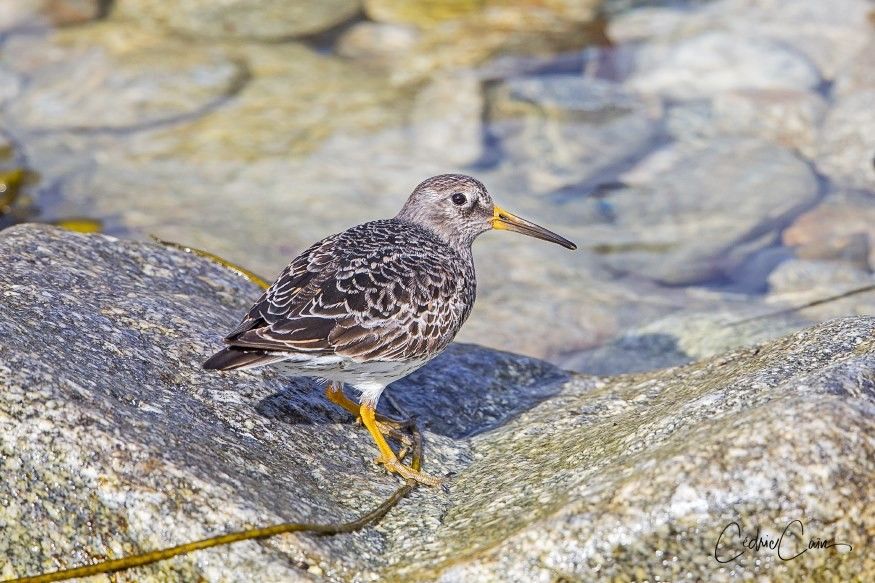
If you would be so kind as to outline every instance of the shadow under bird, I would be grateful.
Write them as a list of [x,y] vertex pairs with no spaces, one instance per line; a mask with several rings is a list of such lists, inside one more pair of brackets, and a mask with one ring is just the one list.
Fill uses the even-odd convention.
[[[482,182],[466,175],[449,174],[432,177],[419,184],[395,218],[361,224],[317,242],[293,260],[250,309],[238,327],[225,337],[227,346],[203,363],[206,369],[231,370],[273,365],[292,375],[322,377],[328,381],[326,397],[360,418],[380,449],[378,460],[387,470],[428,485],[438,485],[441,480],[402,464],[380,430],[374,413],[383,388],[426,364],[448,346],[467,318],[475,301],[476,283],[471,245],[477,236],[491,229],[514,231],[574,249],[576,245],[561,236],[497,207]],[[359,404],[349,399],[342,390],[347,383],[360,393]]]

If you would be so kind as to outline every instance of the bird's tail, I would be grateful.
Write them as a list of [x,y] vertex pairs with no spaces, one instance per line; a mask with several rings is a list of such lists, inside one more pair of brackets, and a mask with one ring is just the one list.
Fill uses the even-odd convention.
[[232,370],[252,368],[266,365],[285,360],[286,356],[255,349],[246,349],[232,346],[223,349],[216,353],[203,363],[203,368],[209,370]]

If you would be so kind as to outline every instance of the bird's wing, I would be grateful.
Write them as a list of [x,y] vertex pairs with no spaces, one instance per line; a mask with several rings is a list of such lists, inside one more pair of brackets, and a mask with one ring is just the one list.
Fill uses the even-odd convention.
[[429,237],[411,241],[409,233],[403,246],[397,243],[395,228],[382,229],[371,222],[316,244],[294,260],[256,303],[242,323],[226,340],[232,346],[270,351],[303,353],[315,355],[338,355],[358,360],[404,360],[427,357],[442,349],[461,327],[473,302],[473,282],[461,265],[458,255]]
[[257,330],[274,323],[285,315],[294,312],[297,305],[302,305],[317,293],[322,280],[329,276],[336,270],[338,261],[336,245],[340,235],[333,235],[316,243],[292,260],[273,283],[252,306],[237,328],[225,337],[226,343],[235,344],[235,340],[245,333]]

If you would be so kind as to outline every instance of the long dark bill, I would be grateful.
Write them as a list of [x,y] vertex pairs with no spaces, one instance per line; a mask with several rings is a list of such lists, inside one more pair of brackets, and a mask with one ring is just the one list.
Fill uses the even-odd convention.
[[568,249],[575,250],[577,248],[576,244],[547,229],[529,221],[521,218],[495,205],[492,225],[493,229],[514,231],[520,233],[540,239],[558,244]]

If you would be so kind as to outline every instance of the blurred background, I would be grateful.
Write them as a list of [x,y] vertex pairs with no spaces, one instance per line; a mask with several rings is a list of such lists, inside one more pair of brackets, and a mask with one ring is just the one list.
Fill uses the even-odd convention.
[[847,314],[875,314],[875,5],[867,0],[739,0],[642,2],[631,0],[1,0],[0,5],[0,229],[22,221],[41,221],[138,240],[156,236],[213,252],[271,279],[310,242],[366,220],[394,216],[416,183],[433,174],[464,171],[483,180],[501,205],[571,238],[582,248],[577,253],[508,233],[487,233],[474,245],[479,277],[479,301],[459,340],[537,356],[576,370],[608,374],[673,365],[801,328],[810,322]]

